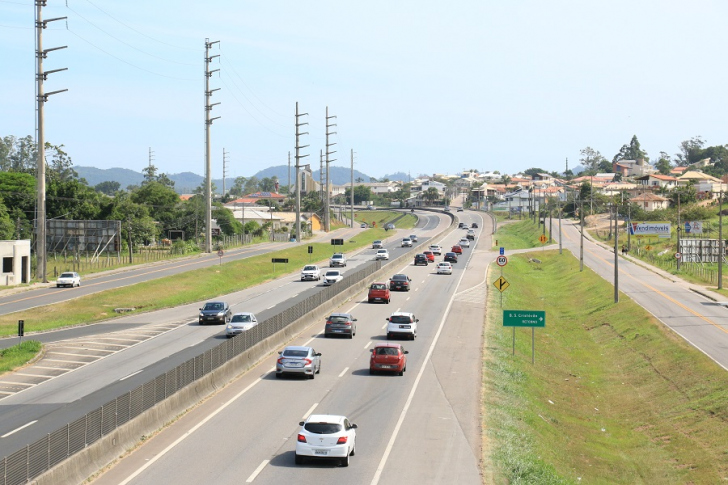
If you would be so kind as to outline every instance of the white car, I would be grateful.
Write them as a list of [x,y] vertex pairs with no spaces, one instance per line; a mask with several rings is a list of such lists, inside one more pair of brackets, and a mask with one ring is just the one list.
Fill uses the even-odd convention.
[[383,244],[381,240],[374,240],[372,244],[372,249],[381,249],[383,246]]
[[451,275],[453,271],[452,264],[449,262],[444,261],[437,264],[437,274],[447,274]]
[[316,265],[306,265],[301,272],[301,281],[319,281],[321,278],[320,268]]
[[388,260],[389,258],[389,254],[387,249],[378,249],[375,255],[375,260]]
[[226,328],[226,336],[229,338],[246,331],[258,325],[257,317],[253,313],[247,312],[233,314],[230,322]]
[[323,282],[325,286],[329,286],[344,279],[341,270],[328,270],[324,276],[324,282]]
[[462,247],[470,247],[470,243],[469,239],[465,238],[462,238],[459,242],[458,244]]
[[430,244],[429,249],[433,254],[437,255],[441,255],[442,251],[442,250],[441,246],[437,245],[431,245]]
[[387,319],[387,339],[390,339],[396,336],[403,336],[412,340],[416,340],[417,328],[417,324],[418,320],[413,313],[405,312],[395,312]]
[[346,256],[342,253],[336,253],[334,254],[333,254],[329,261],[329,267],[346,267],[347,263],[347,261]]
[[58,278],[56,284],[57,287],[69,286],[70,287],[81,287],[81,279],[79,274],[75,272],[63,272]]
[[401,243],[401,247],[411,247],[413,246],[413,242],[412,241],[410,238],[403,238],[403,239]]
[[305,421],[300,422],[301,428],[297,436],[295,455],[295,464],[302,464],[305,459],[322,458],[339,458],[341,465],[345,467],[349,465],[349,457],[355,455],[356,443],[356,433],[357,425],[352,423],[344,416],[332,415],[314,415],[309,416]]

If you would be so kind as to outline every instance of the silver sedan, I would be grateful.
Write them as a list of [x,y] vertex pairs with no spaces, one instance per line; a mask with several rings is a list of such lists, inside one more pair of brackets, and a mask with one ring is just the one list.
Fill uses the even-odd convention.
[[233,314],[230,322],[226,328],[226,336],[229,338],[246,331],[258,325],[257,317],[253,313],[247,312]]
[[317,353],[312,347],[296,346],[287,346],[279,353],[280,357],[276,361],[276,378],[280,378],[283,374],[303,375],[311,379],[315,379],[315,374],[320,373],[321,365],[321,353]]

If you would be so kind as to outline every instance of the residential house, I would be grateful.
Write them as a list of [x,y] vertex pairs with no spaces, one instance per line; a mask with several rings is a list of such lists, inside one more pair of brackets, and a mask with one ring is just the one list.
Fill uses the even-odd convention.
[[672,189],[678,186],[678,180],[675,176],[664,175],[657,173],[635,178],[635,181],[643,186],[653,188],[659,188]]
[[644,159],[638,159],[636,160],[621,160],[612,165],[614,173],[619,173],[623,176],[642,176],[647,174],[657,172],[650,164],[645,162]]
[[650,212],[656,210],[665,209],[669,207],[669,199],[660,195],[649,192],[645,192],[636,196],[631,199],[631,202],[640,206],[646,211]]

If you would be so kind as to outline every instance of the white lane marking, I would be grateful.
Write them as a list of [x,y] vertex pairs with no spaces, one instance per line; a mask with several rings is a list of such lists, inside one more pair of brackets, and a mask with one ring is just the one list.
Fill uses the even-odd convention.
[[302,420],[306,420],[311,414],[318,405],[320,403],[314,403],[308,411],[303,415]]
[[158,460],[201,427],[225,409],[262,380],[262,378],[258,378],[253,382],[205,418],[168,446],[158,454],[149,460],[141,467],[132,474],[125,480],[118,485],[125,485],[129,483]]
[[422,283],[425,283],[426,281],[426,279],[424,279],[423,278]]
[[143,372],[143,368],[142,370],[139,370],[128,375],[119,379],[119,381],[122,381],[127,379],[142,372]]
[[407,296],[406,301],[409,301],[410,297],[408,297]]
[[202,341],[199,341],[188,346],[188,348],[196,346],[204,342],[204,340],[200,340]]
[[347,367],[339,374],[338,378],[339,376],[339,378],[344,376],[345,374],[349,369],[349,367]]
[[388,325],[389,324],[384,324],[382,328],[383,329],[385,329]]
[[415,291],[418,291],[419,288],[416,288]]
[[401,308],[402,307],[397,308],[396,312],[398,312],[402,309]]
[[1,438],[5,438],[23,429],[32,425],[38,421],[34,420],[20,427],[1,436],[0,437]]
[[252,483],[260,472],[262,471],[269,462],[269,460],[264,460],[248,478],[245,483]]
[[27,386],[32,387],[36,385],[37,384],[27,383],[18,382],[4,381],[0,381],[0,384],[10,385],[14,385]]
[[371,343],[372,345],[372,341],[369,341],[364,347],[364,349],[367,349],[368,348]]
[[[438,341],[446,320],[455,298],[457,292],[454,292],[445,310],[437,331],[430,346],[403,408],[396,425],[372,480],[371,485],[378,485],[382,473],[404,420],[408,411],[424,371]],[[455,289],[458,288],[465,273],[462,272]]]
[[277,305],[273,305],[269,307],[265,310],[267,310],[273,309],[273,308]]

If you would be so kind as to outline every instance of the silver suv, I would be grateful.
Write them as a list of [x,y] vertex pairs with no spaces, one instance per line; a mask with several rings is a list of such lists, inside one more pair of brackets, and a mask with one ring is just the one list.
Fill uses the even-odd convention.
[[330,258],[329,263],[329,267],[346,267],[347,263],[347,260],[344,254],[340,253],[336,253]]

